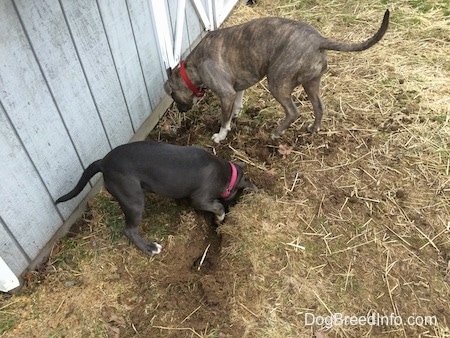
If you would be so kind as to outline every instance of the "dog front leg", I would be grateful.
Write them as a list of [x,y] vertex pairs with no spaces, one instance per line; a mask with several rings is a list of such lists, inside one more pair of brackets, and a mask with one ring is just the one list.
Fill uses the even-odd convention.
[[243,100],[244,90],[236,93],[236,98],[233,105],[233,118],[237,118],[240,114],[240,112],[243,107]]
[[128,223],[124,231],[124,232],[128,239],[132,241],[140,250],[149,255],[159,254],[162,250],[162,246],[159,244],[155,242],[148,242],[143,239],[139,234],[138,232],[138,228],[134,227],[128,227]]
[[226,138],[228,133],[231,129],[231,123],[233,108],[236,98],[236,93],[233,93],[221,98],[222,117],[220,130],[212,136],[212,140],[217,143],[219,143]]
[[155,242],[147,242],[139,234],[138,228],[142,220],[142,216],[144,211],[145,197],[141,188],[137,182],[133,181],[134,182],[127,182],[128,186],[126,190],[122,187],[118,187],[116,184],[110,183],[107,187],[109,192],[118,200],[125,217],[125,226],[124,233],[130,241],[137,246],[140,250],[149,255],[159,254],[161,252],[162,246]]
[[222,203],[221,203],[217,200],[212,200],[214,201],[204,199],[202,198],[203,199],[192,200],[191,204],[196,210],[200,210],[210,212],[214,214],[215,216],[215,220],[216,224],[219,224],[224,220],[225,216],[225,209]]

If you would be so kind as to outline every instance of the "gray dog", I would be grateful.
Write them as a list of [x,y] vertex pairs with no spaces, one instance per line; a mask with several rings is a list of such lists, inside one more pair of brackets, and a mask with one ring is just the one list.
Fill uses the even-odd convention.
[[155,242],[148,243],[138,234],[138,227],[141,221],[144,210],[145,196],[143,191],[149,191],[164,197],[178,199],[189,198],[192,206],[196,209],[213,213],[217,222],[223,221],[225,214],[224,205],[235,199],[240,192],[245,189],[256,191],[257,189],[252,183],[244,178],[243,169],[238,163],[228,162],[213,155],[202,148],[177,146],[159,142],[144,141],[126,144],[115,148],[102,159],[94,162],[87,167],[74,189],[65,195],[57,199],[55,203],[63,202],[71,199],[78,195],[93,176],[99,172],[103,173],[105,187],[114,198],[118,201],[125,216],[125,235],[140,249],[147,254],[159,254],[162,246]]
[[210,32],[170,76],[164,87],[167,93],[172,96],[179,110],[183,112],[188,110],[193,106],[194,97],[203,95],[203,88],[209,88],[220,97],[222,110],[221,129],[211,138],[218,143],[225,139],[230,127],[232,116],[237,117],[242,107],[243,91],[267,76],[270,91],[274,97],[284,108],[286,117],[272,134],[272,138],[280,137],[287,127],[300,115],[290,95],[296,87],[301,84],[313,106],[315,122],[307,128],[312,134],[319,129],[324,109],[319,92],[320,79],[327,67],[326,50],[345,51],[360,51],[370,48],[382,38],[388,27],[390,11],[386,10],[381,26],[371,38],[361,43],[349,44],[328,39],[322,36],[316,29],[305,23],[282,18],[261,18],[239,25]]

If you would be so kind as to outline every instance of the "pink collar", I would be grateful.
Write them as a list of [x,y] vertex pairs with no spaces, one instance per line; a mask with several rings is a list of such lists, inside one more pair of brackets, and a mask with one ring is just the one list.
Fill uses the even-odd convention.
[[185,83],[194,94],[194,95],[198,97],[202,97],[205,93],[204,89],[200,88],[200,89],[195,86],[190,80],[187,74],[185,67],[185,63],[186,62],[182,61],[180,63],[180,74]]
[[235,184],[236,184],[238,175],[237,174],[237,169],[234,163],[230,162],[229,163],[231,167],[232,171],[232,172],[229,184],[225,191],[224,191],[220,197],[225,199],[229,197],[233,188],[234,188]]

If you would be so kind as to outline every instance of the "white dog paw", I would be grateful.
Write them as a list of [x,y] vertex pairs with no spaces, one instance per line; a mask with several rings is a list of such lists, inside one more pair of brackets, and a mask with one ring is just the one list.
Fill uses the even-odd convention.
[[225,139],[227,135],[229,130],[231,130],[230,125],[230,123],[228,122],[225,127],[221,127],[219,131],[219,133],[215,133],[212,137],[212,140],[217,143],[219,143]]
[[153,244],[155,248],[152,251],[152,253],[153,255],[160,254],[162,250],[162,246],[159,244],[155,242],[153,243],[151,244]]
[[220,143],[221,139],[219,137],[219,133],[215,133],[211,138],[215,143]]
[[223,140],[224,139],[220,138],[220,134],[219,133],[215,133],[211,138],[215,143],[221,143],[219,142]]
[[320,131],[320,127],[317,127],[315,130],[314,125],[313,123],[309,124],[307,127],[307,131],[312,134],[316,133],[316,132]]
[[218,133],[213,134],[212,138],[211,138],[215,143],[219,143],[225,139],[226,137],[226,132],[225,135],[222,135],[224,134],[220,132]]
[[271,133],[270,137],[271,137],[272,140],[275,140],[280,138],[281,136],[275,133]]
[[216,221],[220,223],[221,222],[225,219],[225,212],[222,212],[224,213],[220,215],[216,215]]

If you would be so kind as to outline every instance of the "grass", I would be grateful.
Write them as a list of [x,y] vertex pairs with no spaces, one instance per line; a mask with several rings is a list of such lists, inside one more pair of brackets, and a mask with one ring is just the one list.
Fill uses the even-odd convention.
[[3,311],[3,309],[0,318],[0,334],[7,332],[7,331],[15,326],[18,320],[17,317],[10,315],[7,311]]
[[[275,15],[308,21],[327,36],[348,41],[364,40],[377,28],[386,7],[391,8],[391,22],[387,34],[379,44],[362,53],[328,53],[329,69],[323,80],[321,90],[326,111],[321,132],[310,137],[302,127],[312,119],[311,107],[301,88],[292,93],[302,115],[279,141],[270,141],[269,134],[283,116],[279,105],[271,96],[264,81],[249,89],[244,97],[245,109],[225,142],[218,146],[210,141],[210,135],[218,129],[219,99],[210,93],[189,113],[181,114],[170,109],[150,137],[176,143],[202,145],[221,157],[245,162],[247,175],[260,189],[258,193],[247,195],[232,209],[217,234],[210,229],[208,220],[185,205],[149,195],[141,231],[144,236],[160,241],[165,249],[158,257],[143,256],[122,235],[123,217],[116,203],[104,191],[94,198],[76,231],[56,245],[49,260],[40,270],[27,275],[27,283],[19,294],[0,299],[0,336],[5,337],[27,336],[120,337],[142,336],[161,337],[440,337],[450,337],[450,233],[449,184],[450,104],[448,55],[450,30],[446,1],[341,1],[260,1],[253,7],[239,5],[224,25],[230,26],[258,17]],[[405,320],[410,316],[434,316],[438,323],[423,325],[305,325],[307,313],[324,318],[337,313],[350,316],[394,315]],[[192,265],[209,245],[207,261],[200,271]]]
[[97,219],[97,222],[103,224],[109,228],[110,232],[110,237],[113,242],[115,242],[122,237],[124,224],[125,221],[119,205],[109,194],[103,193],[96,199],[93,207],[97,212],[99,219]]

